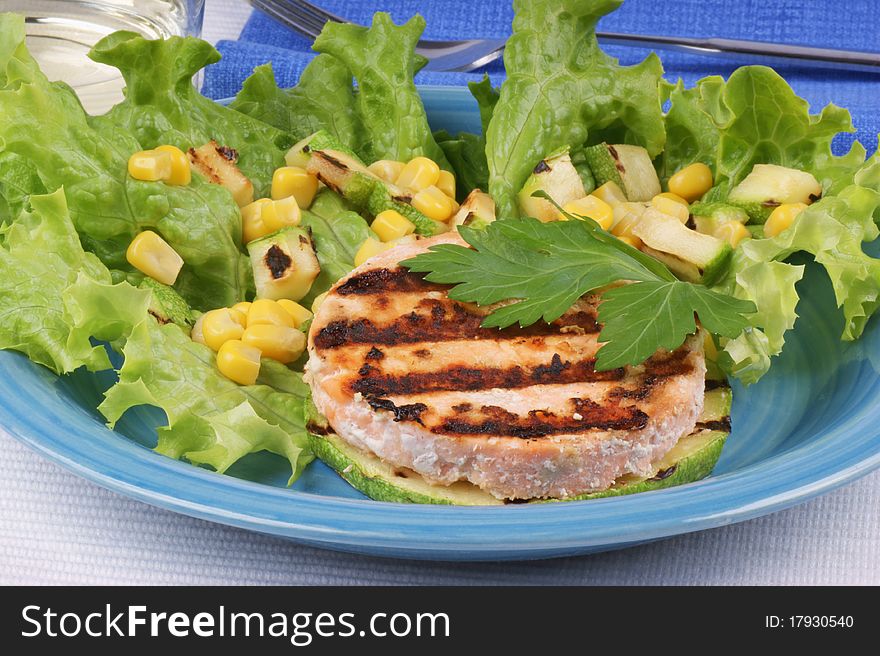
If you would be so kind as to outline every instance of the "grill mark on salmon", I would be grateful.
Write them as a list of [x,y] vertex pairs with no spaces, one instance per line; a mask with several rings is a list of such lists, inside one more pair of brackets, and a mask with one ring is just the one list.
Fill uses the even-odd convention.
[[420,415],[428,409],[424,403],[420,403],[397,405],[389,399],[370,397],[365,397],[367,402],[373,410],[385,410],[394,413],[394,422],[409,421],[413,421],[419,424],[424,425]]
[[634,385],[627,387],[616,387],[607,394],[609,399],[618,401],[624,399],[635,401],[644,401],[650,398],[656,386],[668,378],[689,374],[694,369],[688,360],[688,351],[684,349],[679,349],[671,353],[660,356],[654,356],[645,363],[643,373],[635,378]]
[[399,263],[439,243],[465,243],[451,234],[400,246],[377,256],[334,286],[314,318],[309,337],[308,379],[316,405],[339,435],[355,447],[375,454],[393,467],[416,471],[431,482],[447,485],[465,479],[502,499],[552,498],[605,489],[624,475],[656,475],[654,464],[685,434],[692,432],[701,408],[705,374],[701,333],[689,339],[677,353],[661,352],[641,365],[601,375],[610,379],[573,381],[580,374],[598,378],[591,363],[599,347],[598,298],[593,295],[582,298],[552,326],[541,322],[529,328],[485,329],[479,326],[494,306],[481,307],[451,300],[444,288],[402,270]]
[[406,292],[421,292],[446,290],[445,286],[424,281],[424,274],[414,273],[402,268],[394,269],[380,268],[366,271],[350,278],[334,290],[342,296],[359,295],[373,295]]
[[458,417],[443,419],[440,424],[431,428],[431,432],[438,434],[478,436],[486,435],[497,436],[510,436],[522,439],[542,438],[562,434],[574,435],[598,429],[605,430],[640,430],[646,426],[649,416],[637,407],[608,404],[599,404],[589,399],[574,398],[569,399],[574,409],[573,414],[562,417],[554,413],[541,409],[530,410],[526,416],[519,416],[501,407],[484,405],[476,414],[464,418]]
[[352,320],[338,319],[327,323],[314,337],[314,345],[319,350],[339,348],[350,344],[394,345],[474,339],[493,340],[509,340],[535,336],[547,336],[560,334],[560,326],[576,326],[591,334],[598,333],[600,328],[594,312],[580,311],[566,315],[552,325],[540,322],[526,328],[510,327],[501,330],[481,327],[482,316],[469,313],[460,303],[436,299],[424,299],[418,304],[417,308],[428,310],[427,314],[415,311],[396,318],[385,324],[378,324],[366,318]]
[[564,361],[555,353],[550,364],[531,367],[514,366],[506,368],[488,367],[447,366],[434,371],[409,373],[401,375],[373,374],[372,370],[349,384],[351,392],[380,396],[416,394],[443,391],[471,391],[495,388],[508,389],[522,388],[537,384],[561,384],[583,382],[618,381],[624,378],[625,372],[622,368],[600,372],[595,370],[595,358],[590,358],[575,362]]

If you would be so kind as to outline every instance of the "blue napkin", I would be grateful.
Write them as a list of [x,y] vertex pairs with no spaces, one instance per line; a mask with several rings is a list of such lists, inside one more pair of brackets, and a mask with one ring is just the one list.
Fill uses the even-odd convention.
[[[880,51],[880,33],[870,27],[876,24],[876,4],[871,0],[851,0],[845,3],[832,0],[666,0],[626,0],[621,8],[601,21],[600,30],[632,33],[722,37],[838,48]],[[216,99],[234,96],[255,66],[271,61],[280,86],[294,86],[302,70],[314,55],[309,41],[271,18],[255,10],[237,41],[222,41],[217,45],[224,59],[207,69],[203,93]],[[312,0],[327,10],[362,24],[369,24],[374,10],[388,11],[398,24],[419,12],[427,21],[424,39],[494,38],[509,36],[513,12],[509,0],[387,0],[380,2],[348,0]],[[856,137],[872,152],[876,146],[880,122],[880,74],[858,73],[790,65],[775,65],[799,94],[808,100],[814,113],[830,102],[850,109],[858,132],[854,135],[842,135],[835,141],[835,150],[845,150]],[[668,80],[683,79],[688,86],[705,75],[718,74],[726,76],[737,66],[756,62],[741,57],[728,59],[668,51],[660,52]],[[503,65],[498,61],[474,73],[420,72],[416,79],[419,84],[461,85],[488,73],[497,86],[503,79]],[[648,50],[619,46],[605,49],[626,64],[636,63],[646,56]]]

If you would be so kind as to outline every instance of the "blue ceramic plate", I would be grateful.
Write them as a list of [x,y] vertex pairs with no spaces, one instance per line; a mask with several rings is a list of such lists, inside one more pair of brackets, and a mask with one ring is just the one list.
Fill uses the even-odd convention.
[[[762,382],[747,389],[735,388],[732,433],[713,475],[702,481],[672,489],[601,500],[530,506],[471,508],[380,503],[366,499],[320,462],[313,463],[292,489],[285,487],[287,463],[269,453],[250,456],[224,476],[152,453],[156,426],[164,422],[164,414],[146,406],[128,412],[112,433],[95,409],[113,378],[112,372],[95,376],[81,371],[60,379],[16,353],[0,352],[0,422],[12,435],[54,461],[96,483],[141,500],[193,516],[284,537],[320,547],[389,556],[452,560],[523,559],[589,553],[737,522],[788,507],[849,482],[880,465],[880,323],[872,321],[860,342],[844,344],[839,339],[843,324],[822,271],[811,265],[800,287],[800,317],[782,355]],[[421,91],[435,128],[479,130],[479,118],[466,89],[426,88]]]

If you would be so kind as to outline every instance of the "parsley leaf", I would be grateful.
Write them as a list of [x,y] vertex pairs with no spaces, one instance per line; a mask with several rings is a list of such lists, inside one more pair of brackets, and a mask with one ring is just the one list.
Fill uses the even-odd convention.
[[542,319],[549,323],[561,317],[582,295],[621,281],[633,282],[604,291],[599,309],[599,321],[604,325],[599,339],[605,343],[598,352],[597,370],[605,370],[642,362],[660,348],[672,350],[682,344],[687,335],[696,331],[695,312],[708,331],[733,338],[749,325],[744,315],[755,311],[752,303],[676,279],[664,265],[599,229],[593,221],[575,220],[544,223],[530,217],[492,222],[483,230],[459,227],[460,236],[473,248],[452,244],[440,244],[401,264],[414,272],[425,273],[429,282],[454,285],[448,296],[455,300],[486,305],[507,301],[516,301],[493,310],[483,321],[483,327],[528,326]]
[[698,315],[703,326],[710,332],[732,338],[737,336],[750,324],[743,314],[753,312],[755,307],[748,302],[719,293],[702,286],[680,281],[645,281],[613,288],[603,293],[598,318],[603,327],[599,339],[606,344],[598,351],[596,367],[598,371],[612,369],[628,364],[637,364],[646,360],[659,348],[673,350],[682,344],[687,336],[696,330],[694,314]]

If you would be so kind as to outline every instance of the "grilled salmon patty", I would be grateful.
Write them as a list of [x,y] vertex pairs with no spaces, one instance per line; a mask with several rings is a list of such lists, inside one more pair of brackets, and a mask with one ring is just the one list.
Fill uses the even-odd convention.
[[329,292],[313,319],[309,334],[306,379],[312,390],[314,403],[338,435],[353,446],[374,454],[393,465],[414,470],[431,482],[446,485],[465,479],[501,499],[559,498],[606,489],[623,474],[645,474],[681,437],[693,430],[703,404],[705,365],[699,333],[674,352],[659,352],[642,365],[600,372],[594,369],[598,333],[596,297],[585,296],[554,324],[539,323],[526,328],[487,329],[479,326],[489,309],[450,300],[445,286],[431,284],[398,264],[438,243],[465,243],[454,232],[396,247],[369,260],[338,282]]

